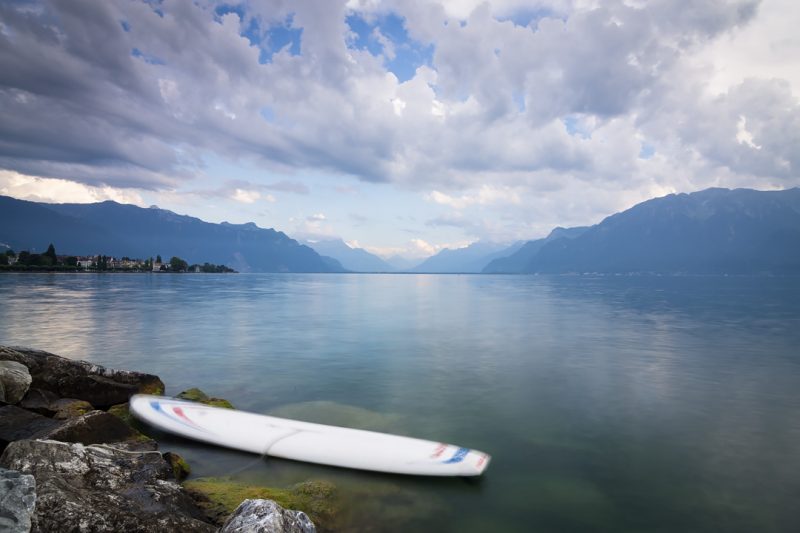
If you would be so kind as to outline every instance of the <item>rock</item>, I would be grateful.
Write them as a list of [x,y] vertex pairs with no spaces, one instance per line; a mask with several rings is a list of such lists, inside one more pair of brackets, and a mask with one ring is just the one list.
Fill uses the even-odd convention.
[[20,362],[5,360],[0,360],[0,400],[10,404],[16,404],[22,400],[29,388],[32,382],[32,378],[26,366]]
[[63,420],[76,417],[81,416],[94,410],[94,408],[88,401],[69,398],[64,398],[54,401],[50,407],[54,410],[53,419]]
[[190,475],[191,469],[189,465],[182,456],[173,452],[166,452],[162,454],[165,460],[171,467],[175,478],[179,481],[182,481]]
[[69,419],[51,431],[39,436],[46,439],[85,444],[124,444],[124,449],[145,451],[148,450],[156,450],[158,446],[155,441],[143,435],[122,421],[118,417],[102,411],[93,411],[83,415]]
[[153,427],[146,425],[134,417],[130,412],[128,403],[114,405],[109,408],[107,412],[115,416],[138,432],[143,434],[149,436],[153,429]]
[[182,399],[196,402],[208,405],[210,406],[234,409],[234,406],[228,400],[214,397],[210,397],[203,391],[197,388],[193,388],[180,393],[175,397]]
[[301,511],[293,511],[284,509],[272,500],[258,499],[248,499],[241,503],[220,529],[220,533],[316,533],[316,528],[306,514]]
[[26,533],[30,531],[32,525],[31,521],[34,511],[36,499],[34,476],[22,474],[16,471],[0,468],[0,531],[11,533]]
[[19,404],[22,408],[33,411],[45,416],[52,417],[56,412],[52,407],[59,399],[58,395],[53,392],[36,388],[30,388],[25,396]]
[[46,416],[61,420],[83,415],[95,409],[88,401],[71,398],[60,398],[53,392],[35,388],[31,388],[19,404],[19,406],[28,410],[33,411]]
[[12,405],[0,407],[0,450],[5,449],[8,444],[17,440],[38,438],[54,430],[60,426],[62,423],[43,416]]
[[171,531],[212,533],[216,528],[202,520],[202,514],[181,487],[173,480],[170,467],[158,452],[132,452],[119,450],[107,445],[85,445],[47,440],[24,440],[11,443],[0,458],[0,466],[33,475],[36,480],[37,498],[34,516],[35,531],[114,532],[156,532]]
[[84,400],[97,407],[104,408],[127,401],[130,396],[136,393],[162,394],[164,389],[163,383],[157,376],[136,372],[108,369],[102,366],[83,361],[70,360],[47,352],[23,348],[0,347],[0,361],[16,361],[26,366],[32,378],[32,386],[44,390],[50,391],[64,398],[74,398]]

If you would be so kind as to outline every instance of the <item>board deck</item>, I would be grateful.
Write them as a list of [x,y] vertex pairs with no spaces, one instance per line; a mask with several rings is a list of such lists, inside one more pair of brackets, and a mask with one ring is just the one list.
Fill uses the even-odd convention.
[[490,463],[490,456],[483,452],[449,444],[363,430],[311,423],[210,406],[161,396],[135,395],[130,399],[130,410],[138,418],[162,430],[185,437],[213,444],[263,455],[340,467],[401,474],[437,476],[480,476]]

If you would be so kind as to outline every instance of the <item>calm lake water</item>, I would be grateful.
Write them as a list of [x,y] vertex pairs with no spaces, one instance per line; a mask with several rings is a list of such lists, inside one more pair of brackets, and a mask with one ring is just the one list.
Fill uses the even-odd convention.
[[114,367],[159,374],[171,395],[195,386],[247,410],[447,441],[490,452],[494,460],[480,481],[402,477],[349,471],[253,456],[166,438],[161,448],[177,450],[192,463],[194,476],[229,475],[245,482],[284,486],[311,478],[334,481],[348,505],[341,519],[347,531],[727,531],[800,531],[800,282],[796,279],[742,278],[579,277],[412,275],[5,275],[0,276],[0,343],[30,346]]

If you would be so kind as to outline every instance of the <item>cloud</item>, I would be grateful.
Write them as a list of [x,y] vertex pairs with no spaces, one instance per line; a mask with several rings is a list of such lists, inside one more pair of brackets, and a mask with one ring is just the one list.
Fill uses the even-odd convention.
[[456,209],[462,209],[472,205],[488,205],[509,203],[516,204],[520,204],[520,197],[517,192],[506,187],[501,188],[487,185],[484,185],[476,192],[455,197],[435,190],[424,197],[428,200],[440,204],[449,206]]
[[[248,190],[239,188],[235,188],[230,196],[231,199],[238,202],[248,204],[252,204],[262,198],[261,193],[256,190]],[[275,198],[271,195],[265,195],[264,200],[271,202],[276,202]]]
[[0,170],[0,195],[4,195],[27,200],[50,203],[92,203],[111,200],[121,203],[145,206],[142,197],[136,192],[129,189],[116,189],[108,186],[96,187],[65,180],[24,175],[13,171]]
[[[244,203],[273,198],[267,191],[308,194],[308,187],[290,177],[305,172],[336,178],[343,175],[427,193],[429,202],[458,210],[480,207],[502,216],[515,212],[521,232],[535,231],[552,221],[585,220],[658,190],[696,190],[709,185],[786,187],[798,184],[800,163],[799,42],[792,31],[800,6],[788,0],[589,1],[545,0],[534,3],[505,0],[343,2],[254,0],[233,11],[218,2],[58,1],[36,4],[0,3],[0,168],[102,188],[165,191],[190,188],[194,177],[205,172],[206,155],[254,164],[274,180],[223,188],[225,196]],[[365,21],[375,48],[353,38],[355,20]]]

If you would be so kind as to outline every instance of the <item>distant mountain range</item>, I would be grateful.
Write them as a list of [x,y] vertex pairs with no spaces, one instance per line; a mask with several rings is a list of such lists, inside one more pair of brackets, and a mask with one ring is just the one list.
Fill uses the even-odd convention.
[[486,268],[487,272],[556,273],[588,273],[735,274],[800,274],[800,188],[778,191],[733,190],[714,188],[690,194],[674,194],[641,203],[623,212],[610,216],[574,237],[548,238],[543,242],[533,241],[528,255],[496,262]]
[[324,240],[305,241],[306,245],[312,248],[321,255],[335,259],[347,270],[355,272],[394,272],[398,270],[379,257],[360,248],[352,248],[340,239],[322,239]]
[[497,258],[510,255],[517,251],[524,244],[523,240],[512,245],[478,241],[464,248],[454,249],[444,249],[408,271],[416,273],[479,273],[490,263]]
[[31,202],[0,196],[0,241],[17,250],[42,251],[52,242],[60,254],[126,256],[139,258],[179,256],[191,263],[207,262],[226,265],[242,272],[341,272],[345,270],[336,260],[322,257],[312,249],[297,242],[281,232],[257,227],[254,223],[240,224],[215,224],[154,207],[145,208],[108,201],[94,204],[50,204]]
[[585,227],[580,227],[568,228],[556,227],[546,238],[538,239],[526,242],[517,248],[517,250],[509,255],[499,257],[488,263],[482,270],[483,273],[524,273],[534,256],[539,253],[543,246],[548,243],[561,238],[572,239],[577,237],[590,228]]
[[0,242],[18,250],[43,251],[51,241],[60,254],[129,256],[138,258],[178,256],[192,263],[208,262],[226,265],[240,271],[273,272],[390,272],[395,271],[441,273],[629,273],[690,274],[800,274],[800,188],[781,191],[711,189],[689,194],[674,194],[646,201],[590,227],[556,228],[545,238],[507,246],[479,242],[462,249],[444,250],[414,267],[401,257],[385,261],[363,250],[351,248],[340,240],[320,241],[308,247],[273,229],[262,229],[253,224],[214,224],[158,208],[146,209],[109,201],[95,204],[43,204],[0,196]]

